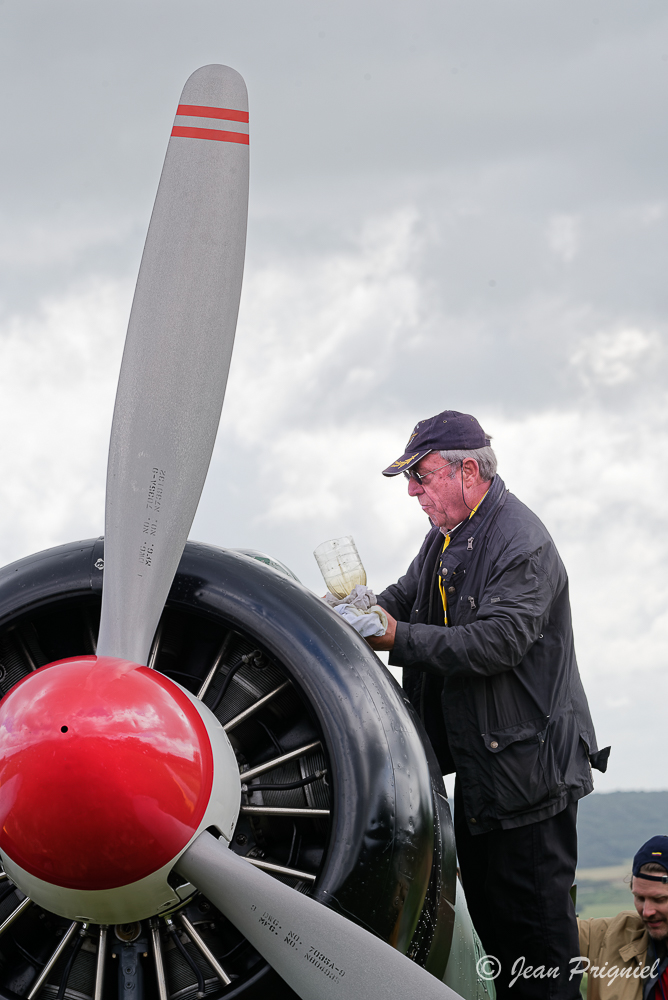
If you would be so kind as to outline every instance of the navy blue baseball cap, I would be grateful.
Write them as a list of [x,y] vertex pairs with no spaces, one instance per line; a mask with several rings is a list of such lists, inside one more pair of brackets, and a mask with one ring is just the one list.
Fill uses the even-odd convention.
[[[658,882],[668,883],[668,836],[658,835],[647,841],[636,854],[633,860],[632,876]],[[641,873],[640,869],[643,865],[654,862],[666,868],[666,874],[662,875],[647,873]]]
[[490,445],[490,438],[486,435],[478,421],[472,415],[450,410],[446,410],[432,417],[418,422],[410,436],[403,455],[382,472],[386,476],[395,476],[409,469],[432,451],[467,450],[476,450]]

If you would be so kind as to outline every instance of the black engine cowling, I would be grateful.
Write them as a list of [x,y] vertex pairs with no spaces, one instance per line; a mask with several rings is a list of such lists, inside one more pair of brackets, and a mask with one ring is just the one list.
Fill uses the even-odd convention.
[[[232,848],[260,864],[272,864],[305,874],[303,879],[277,875],[374,932],[441,979],[448,959],[454,920],[456,862],[449,806],[431,747],[401,689],[362,639],[318,598],[288,576],[247,555],[196,543],[187,543],[154,643],[150,664],[197,694],[217,662],[218,666],[203,697],[225,725],[235,720],[229,735],[243,774],[303,747],[308,749],[249,783]],[[0,685],[3,695],[26,673],[53,661],[95,651],[103,574],[103,539],[62,545],[0,569]],[[195,1000],[199,967],[207,994],[227,997],[296,996],[203,897],[189,897],[183,908],[216,957],[230,968],[233,983],[224,988],[195,947],[185,937],[182,948],[162,929],[169,1000]],[[0,938],[0,989],[7,997],[26,996],[68,923],[33,907]],[[96,937],[90,928],[89,946],[81,946],[62,989],[67,953],[53,967],[40,995],[81,1000],[94,995]],[[111,935],[104,987],[105,999],[117,996],[119,979],[113,965],[131,945],[141,964],[150,929],[139,925],[136,931]],[[145,995],[158,996],[151,964],[141,976]],[[0,895],[0,923],[18,899]],[[312,816],[275,813],[294,806],[314,810]]]

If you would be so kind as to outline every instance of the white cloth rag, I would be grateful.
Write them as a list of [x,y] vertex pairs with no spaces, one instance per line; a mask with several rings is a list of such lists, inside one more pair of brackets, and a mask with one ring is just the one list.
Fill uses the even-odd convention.
[[362,585],[357,585],[345,598],[341,599],[328,592],[325,597],[326,602],[363,637],[384,635],[388,626],[388,619],[383,609],[376,604],[376,597],[371,589]]

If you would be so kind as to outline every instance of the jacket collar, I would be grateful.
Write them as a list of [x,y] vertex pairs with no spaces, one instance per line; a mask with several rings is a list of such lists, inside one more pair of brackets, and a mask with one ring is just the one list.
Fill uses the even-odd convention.
[[[496,474],[487,493],[481,502],[475,514],[470,518],[466,519],[450,531],[450,543],[443,556],[444,561],[450,569],[454,569],[460,563],[465,560],[473,546],[476,534],[480,533],[497,511],[507,492],[503,480]],[[462,549],[460,539],[468,539],[467,549]],[[435,538],[443,538],[440,529],[436,529]],[[437,546],[439,555],[444,542],[440,541]]]
[[624,936],[628,939],[626,943],[619,947],[619,952],[620,956],[625,963],[633,958],[643,961],[649,946],[649,935],[639,917],[636,921],[628,921],[624,930]]
[[462,532],[467,530],[472,531],[473,535],[482,528],[496,509],[501,498],[506,491],[505,484],[499,475],[495,475],[490,487],[473,516],[464,520],[450,532],[451,542],[458,538]]

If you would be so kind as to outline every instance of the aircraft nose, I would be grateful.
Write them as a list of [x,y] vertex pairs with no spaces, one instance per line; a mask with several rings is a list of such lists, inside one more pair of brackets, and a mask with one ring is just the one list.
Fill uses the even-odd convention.
[[0,707],[0,848],[13,862],[36,877],[67,888],[102,890],[133,882],[159,869],[183,849],[196,831],[212,787],[213,754],[205,726],[187,697],[171,681],[143,667],[110,658],[83,657],[48,666],[26,677],[3,701]]

